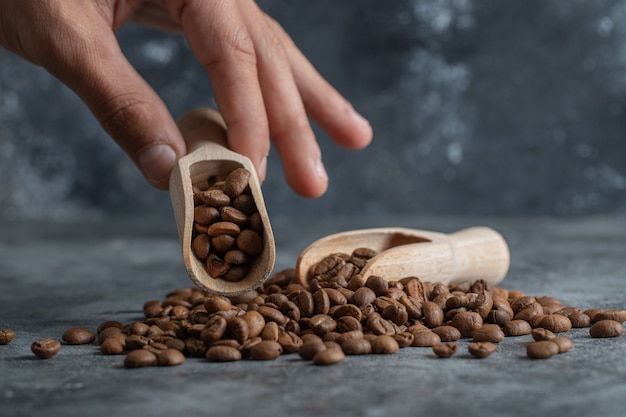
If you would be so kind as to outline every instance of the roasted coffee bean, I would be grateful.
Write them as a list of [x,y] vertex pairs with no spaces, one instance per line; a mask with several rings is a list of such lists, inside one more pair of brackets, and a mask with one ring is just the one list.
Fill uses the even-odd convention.
[[450,324],[458,329],[463,337],[472,337],[474,332],[475,331],[483,326],[483,320],[479,313],[471,311],[467,311],[456,314],[452,319]]
[[326,349],[325,344],[321,340],[317,341],[308,341],[302,344],[299,349],[298,353],[301,358],[305,360],[312,360],[315,355],[319,352]]
[[218,221],[211,224],[208,228],[206,233],[212,237],[223,235],[238,236],[241,232],[241,228],[235,223],[228,221]]
[[391,354],[397,352],[399,349],[399,345],[397,341],[392,337],[388,335],[378,335],[371,343],[372,353],[381,354]]
[[175,366],[183,364],[185,361],[185,357],[179,350],[173,349],[167,349],[158,355],[157,362],[158,366]]
[[10,343],[14,338],[15,334],[15,331],[11,329],[3,329],[1,330],[0,331],[0,345],[6,345]]
[[361,287],[356,289],[354,293],[353,300],[352,300],[355,305],[359,307],[362,307],[369,304],[373,303],[376,298],[376,293],[371,289],[367,287]]
[[389,287],[387,282],[383,277],[373,275],[368,277],[364,285],[369,288],[378,296],[383,296],[387,294]]
[[240,344],[243,344],[249,337],[249,332],[248,325],[246,320],[240,317],[234,317],[227,322],[227,328],[226,332],[229,337],[235,340]]
[[70,345],[79,345],[92,343],[95,339],[95,334],[91,331],[85,328],[81,327],[75,327],[68,330],[64,332],[62,336],[62,340],[66,343]]
[[229,173],[224,182],[224,193],[228,195],[229,197],[234,198],[240,195],[245,191],[248,186],[251,176],[251,172],[244,168],[237,168]]
[[441,342],[453,342],[459,340],[461,337],[461,332],[456,328],[450,325],[444,325],[433,328],[432,331],[439,336]]
[[612,320],[617,322],[622,323],[626,322],[626,310],[622,309],[612,309],[610,310],[600,311],[594,314],[593,321],[594,323],[603,320]]
[[229,362],[238,361],[242,359],[242,355],[239,349],[231,346],[221,345],[216,345],[218,346],[213,346],[206,350],[205,357],[208,360],[212,362]]
[[453,342],[448,343],[441,343],[433,346],[432,349],[436,356],[440,358],[448,358],[452,356],[457,352],[458,348],[458,344]]
[[285,325],[288,319],[283,313],[281,313],[278,309],[270,307],[266,305],[258,307],[257,312],[263,316],[266,322],[275,322],[280,325]]
[[362,338],[358,338],[350,339],[346,340],[341,343],[341,347],[343,351],[346,355],[366,355],[372,353],[372,346],[370,342],[365,339],[361,337]]
[[195,256],[201,260],[206,259],[209,254],[211,247],[211,240],[209,236],[205,234],[198,234],[192,241],[192,250]]
[[246,358],[250,357],[250,349],[257,344],[263,340],[259,336],[249,339],[239,348],[242,358]]
[[406,309],[403,304],[397,303],[392,303],[384,308],[381,314],[383,318],[389,320],[397,325],[402,325],[406,323],[408,319],[408,314]]
[[230,203],[230,197],[223,192],[219,190],[214,189],[210,189],[198,193],[198,196],[202,203],[208,206],[215,207],[219,207],[227,205]]
[[524,335],[531,334],[532,329],[529,323],[523,320],[519,320],[515,319],[517,320],[512,320],[508,322],[503,326],[503,330],[506,336],[520,336]]
[[[534,317],[544,314],[542,306],[536,301],[514,314],[514,319],[529,321]],[[529,297],[533,299],[533,297]]]
[[189,356],[194,357],[204,357],[207,349],[207,347],[203,341],[192,337],[185,339],[185,350]]
[[554,333],[561,333],[569,331],[573,327],[569,318],[563,315],[557,314],[550,314],[544,316],[541,320],[540,327],[544,328],[553,332]]
[[250,222],[250,217],[246,213],[231,206],[225,206],[220,209],[219,215],[223,221],[231,222],[237,224],[240,228],[245,226]]
[[503,341],[505,337],[505,335],[499,325],[493,324],[483,324],[481,328],[473,330],[472,337],[473,342],[482,342],[499,343]]
[[98,333],[98,343],[101,344],[109,337],[113,335],[122,333],[122,331],[121,327],[107,327]]
[[563,353],[568,351],[572,349],[573,348],[573,344],[572,340],[566,337],[562,336],[558,336],[551,340],[551,341],[557,344],[559,349],[559,353]]
[[264,327],[260,334],[261,339],[263,340],[278,341],[278,338],[280,334],[279,327],[277,323],[275,322],[267,322]]
[[362,330],[362,326],[361,322],[352,316],[343,316],[336,319],[337,325],[337,332],[344,333],[357,330],[360,331]]
[[150,366],[154,365],[157,361],[157,356],[153,353],[147,350],[142,349],[138,349],[132,351],[127,354],[124,360],[124,368],[136,368]]
[[245,229],[238,234],[236,241],[238,247],[247,254],[251,256],[255,256],[260,254],[263,250],[263,242],[262,238],[258,233],[253,230]]
[[171,339],[167,339],[164,343],[167,347],[171,349],[175,349],[180,351],[183,352],[185,348],[185,344],[184,340],[177,338],[169,338]]
[[301,316],[309,317],[313,315],[315,310],[315,306],[313,296],[309,291],[303,290],[298,293],[296,303],[300,309]]
[[226,297],[222,296],[210,296],[205,299],[204,306],[208,314],[210,314],[222,311],[226,311],[231,310],[232,306],[231,300]]
[[[120,329],[125,326],[122,322],[115,320],[107,320],[98,326],[96,331],[99,335],[104,329],[112,327]],[[156,300],[152,300],[154,301],[149,301],[144,304],[143,308],[149,307],[153,305],[159,305],[160,307],[160,301]]]
[[590,317],[591,323],[594,323],[596,314],[601,312],[604,310],[596,308],[592,308],[584,311],[583,313]]
[[565,307],[555,312],[555,314],[560,314],[565,316],[570,319],[571,324],[573,328],[582,328],[589,327],[591,323],[591,318],[587,315],[583,313],[580,309],[571,307]]
[[318,314],[310,318],[309,324],[309,328],[316,334],[320,336],[335,330],[337,326],[337,322],[333,318],[326,314]]
[[[122,354],[125,350],[125,341],[123,335],[120,332],[120,334],[112,336],[106,339],[100,346],[100,352],[105,355],[118,355]],[[115,337],[117,336],[121,336],[123,337]]]
[[477,358],[484,358],[490,355],[495,352],[496,348],[496,344],[486,341],[488,342],[472,342],[468,344],[468,350],[471,355]]
[[240,317],[247,322],[248,329],[248,333],[249,338],[253,338],[259,335],[262,331],[266,323],[264,317],[257,311],[247,311]]
[[368,330],[376,335],[391,335],[396,333],[395,329],[391,323],[385,319],[378,313],[375,312],[368,315],[366,321],[366,326],[367,330]]
[[282,346],[284,353],[289,353],[298,352],[299,348],[303,345],[303,341],[299,336],[292,332],[287,332],[285,331],[279,335],[277,342]]
[[553,341],[547,340],[538,341],[532,342],[527,345],[527,356],[532,359],[545,359],[550,357],[559,353],[559,345]]
[[337,306],[330,315],[334,318],[344,317],[349,316],[354,318],[359,322],[362,320],[363,316],[362,312],[356,305],[352,304],[344,304],[346,305]]
[[312,360],[314,365],[331,365],[339,363],[345,359],[345,355],[341,348],[328,348],[319,352],[314,356]]
[[319,289],[313,294],[314,308],[314,314],[328,314],[330,307],[330,300],[327,292],[323,289]]
[[436,303],[431,301],[426,301],[422,306],[422,319],[425,325],[431,328],[434,328],[442,325],[444,318],[444,313],[442,308]]
[[250,350],[250,355],[252,359],[259,360],[271,360],[275,359],[281,355],[283,351],[282,346],[276,341],[264,340],[253,346]]
[[403,332],[392,335],[392,336],[396,341],[401,349],[412,345],[414,338],[413,334],[407,331]]
[[31,350],[35,355],[41,359],[48,359],[56,355],[60,351],[61,345],[59,341],[55,339],[47,338],[34,342],[31,346]]
[[590,327],[589,332],[591,337],[596,338],[603,338],[616,337],[622,335],[624,332],[624,328],[622,324],[618,321],[605,319],[597,321]]
[[220,219],[220,214],[217,208],[211,206],[203,205],[199,205],[194,208],[194,221],[199,224],[206,225],[212,224]]
[[548,340],[553,340],[557,337],[556,336],[553,332],[547,329],[541,328],[537,328],[533,329],[531,334],[533,338],[535,341]]

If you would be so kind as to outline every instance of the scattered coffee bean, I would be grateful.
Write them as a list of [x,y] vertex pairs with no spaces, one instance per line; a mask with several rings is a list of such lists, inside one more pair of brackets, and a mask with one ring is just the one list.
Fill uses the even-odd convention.
[[557,344],[559,349],[559,353],[563,353],[568,351],[572,349],[573,347],[573,342],[569,338],[562,336],[558,336],[553,339],[551,339],[551,341]]
[[531,334],[533,338],[535,341],[548,340],[553,340],[557,337],[556,336],[552,331],[542,328],[537,328],[532,330]]
[[264,340],[253,346],[250,350],[250,355],[253,359],[258,360],[271,360],[275,359],[280,356],[283,352],[283,348],[278,342],[269,340]]
[[514,319],[504,324],[503,329],[504,333],[508,336],[521,336],[531,334],[532,328],[528,322],[523,320],[518,319]]
[[433,346],[432,349],[436,356],[440,358],[448,358],[452,356],[457,352],[458,348],[458,344],[453,342],[447,343],[441,343]]
[[217,345],[218,346],[213,346],[206,350],[205,356],[207,360],[214,362],[228,362],[237,361],[242,359],[242,355],[239,349],[231,346]]
[[441,343],[440,336],[432,331],[428,330],[426,331],[421,331],[413,334],[414,338],[413,342],[411,346],[418,347],[432,347]]
[[95,334],[91,331],[85,328],[81,327],[76,327],[67,330],[63,333],[62,338],[63,341],[70,345],[79,345],[92,343],[95,339]]
[[457,328],[450,325],[442,325],[432,329],[432,332],[436,333],[439,337],[441,342],[453,342],[459,340],[461,337],[461,332]]
[[591,337],[596,338],[607,338],[620,336],[624,333],[624,329],[623,325],[619,322],[614,320],[606,319],[597,321],[590,327],[589,332]]
[[477,358],[484,358],[492,354],[496,349],[496,344],[489,342],[472,342],[468,344],[468,350],[471,355]]
[[179,350],[173,349],[167,349],[158,355],[157,362],[158,366],[175,366],[183,364],[185,361],[185,357]]
[[594,323],[603,320],[613,320],[622,323],[626,322],[626,310],[622,309],[610,309],[612,310],[600,311],[594,314],[593,321]]
[[572,327],[572,324],[569,318],[563,315],[557,314],[550,314],[543,317],[540,322],[540,326],[555,333],[561,333],[569,331]]
[[532,359],[545,359],[550,357],[559,353],[559,345],[551,340],[543,340],[529,343],[526,348],[527,350],[527,356]]
[[31,350],[35,355],[41,359],[48,359],[56,355],[60,351],[61,345],[59,341],[55,339],[47,338],[34,342],[31,346]]
[[383,354],[393,354],[399,350],[399,346],[397,341],[392,337],[388,335],[380,335],[371,342],[371,347],[372,353]]
[[154,365],[157,361],[157,356],[153,353],[147,350],[143,349],[137,349],[132,351],[127,354],[124,360],[124,368],[138,368],[143,367],[150,366]]
[[339,348],[329,348],[316,353],[312,360],[314,365],[331,365],[339,363],[345,359],[345,355],[343,351]]
[[472,334],[472,338],[473,342],[484,342],[499,343],[503,341],[505,337],[504,333],[500,326],[495,324],[484,324],[481,328],[474,330]]
[[15,331],[11,329],[3,329],[1,330],[0,331],[0,345],[6,345],[10,343],[14,338],[15,334]]

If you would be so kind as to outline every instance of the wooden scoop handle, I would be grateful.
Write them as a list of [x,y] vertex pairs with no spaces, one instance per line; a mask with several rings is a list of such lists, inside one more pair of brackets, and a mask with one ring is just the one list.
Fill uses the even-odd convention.
[[510,261],[510,255],[508,247],[503,237],[496,231],[487,227],[473,227],[450,234],[436,234],[434,239],[424,242],[401,245],[385,250],[370,260],[361,272],[365,279],[371,275],[377,275],[389,280],[396,280],[410,276],[416,276],[424,281],[440,282],[447,283],[455,281],[483,279],[492,284],[497,284],[503,280],[508,270]]

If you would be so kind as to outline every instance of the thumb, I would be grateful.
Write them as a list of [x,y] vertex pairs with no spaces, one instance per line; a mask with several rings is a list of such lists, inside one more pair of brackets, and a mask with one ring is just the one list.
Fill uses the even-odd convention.
[[164,103],[156,93],[135,70],[122,53],[112,33],[110,39],[91,46],[89,53],[73,55],[76,59],[71,66],[55,75],[78,94],[90,109],[105,130],[129,156],[149,182],[158,189],[168,189],[169,176],[177,158],[186,154],[186,147],[181,134]]

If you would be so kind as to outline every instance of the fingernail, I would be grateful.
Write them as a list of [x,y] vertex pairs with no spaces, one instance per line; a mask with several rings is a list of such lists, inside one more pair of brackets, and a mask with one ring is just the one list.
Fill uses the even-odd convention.
[[151,181],[158,181],[169,175],[176,160],[176,154],[170,146],[165,144],[157,144],[142,150],[138,157],[138,161],[140,168],[146,177]]
[[267,167],[267,155],[261,162],[258,169],[258,173],[259,181],[262,182],[264,181],[266,177]]
[[321,160],[321,159],[317,161],[316,167],[317,175],[321,178],[326,181],[328,181],[328,175],[326,170]]
[[369,127],[370,125],[369,121],[359,113],[356,110],[352,109],[351,116],[356,123],[360,125]]

